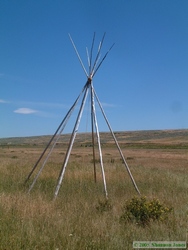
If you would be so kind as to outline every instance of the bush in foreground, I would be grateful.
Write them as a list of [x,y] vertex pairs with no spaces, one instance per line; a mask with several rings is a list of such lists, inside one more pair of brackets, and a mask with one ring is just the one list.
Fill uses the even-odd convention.
[[133,198],[127,202],[123,208],[123,213],[120,218],[120,221],[125,223],[127,222],[131,222],[144,226],[148,225],[150,222],[155,221],[163,221],[167,219],[169,214],[173,209],[168,207],[161,204],[159,200],[157,199],[148,200],[146,197],[142,197],[138,198]]

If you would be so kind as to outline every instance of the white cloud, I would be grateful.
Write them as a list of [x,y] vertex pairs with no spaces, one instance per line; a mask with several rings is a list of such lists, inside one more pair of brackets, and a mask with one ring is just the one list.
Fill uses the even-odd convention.
[[105,107],[109,107],[113,108],[117,106],[114,104],[105,103],[101,103],[102,106]]
[[0,103],[8,103],[10,102],[0,99]]
[[38,106],[43,107],[58,108],[68,108],[69,106],[70,105],[66,105],[61,103],[52,103],[38,102],[20,102],[21,104],[26,105]]
[[31,114],[36,113],[39,111],[27,108],[20,108],[14,111],[15,113],[24,114]]

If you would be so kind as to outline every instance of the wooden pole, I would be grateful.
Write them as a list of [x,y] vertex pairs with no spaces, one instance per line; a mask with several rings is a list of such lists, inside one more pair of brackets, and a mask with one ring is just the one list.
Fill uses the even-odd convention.
[[54,134],[50,140],[42,153],[34,166],[28,176],[25,181],[25,183],[29,180],[34,171],[43,157],[45,153],[51,144],[55,137],[56,136],[63,125],[64,124],[66,123],[73,111],[81,95],[85,88],[85,85],[84,88],[83,87],[82,91],[72,106],[69,110],[64,118],[57,129]]
[[108,121],[107,117],[106,116],[102,106],[97,96],[95,91],[94,90],[94,94],[96,98],[101,110],[107,124],[112,135],[118,149],[123,161],[128,173],[135,188],[138,193],[140,194],[140,192],[132,175],[128,165],[125,159],[121,149],[115,136],[115,134],[114,134],[109,122]]
[[82,100],[81,106],[78,114],[76,122],[72,132],[68,147],[65,157],[62,167],[61,171],[60,172],[58,180],[58,184],[57,184],[54,196],[55,199],[57,196],[62,182],[66,168],[69,158],[74,142],[79,126],[83,111],[84,105],[85,107],[85,102],[87,97],[89,84],[88,85],[88,81],[86,84],[84,96]]
[[72,39],[70,34],[69,33],[69,37],[71,41],[73,46],[78,58],[83,69],[87,77],[88,77],[88,74],[82,61],[77,49],[73,41],[73,39]]
[[89,73],[91,76],[92,71],[91,73],[92,61],[92,57],[94,44],[95,38],[95,31],[94,33],[92,43],[90,52],[90,56],[89,69]]
[[97,179],[96,178],[96,165],[95,150],[95,145],[94,130],[94,107],[93,109],[94,105],[94,98],[92,88],[90,84],[91,98],[91,120],[92,136],[92,142],[93,154],[93,158],[94,174],[94,180],[96,184]]
[[100,53],[103,43],[106,33],[105,32],[102,38],[102,40],[99,44],[98,50],[94,63],[90,73],[91,76],[93,76],[95,69],[96,66],[100,55]]
[[93,108],[93,114],[95,125],[97,136],[98,145],[99,151],[100,161],[101,169],[103,180],[104,187],[106,198],[107,199],[108,199],[108,195],[106,183],[104,168],[103,163],[102,153],[100,140],[100,136],[98,127],[96,114],[95,110],[94,95],[94,90],[92,84],[91,85],[93,100],[93,104],[92,102]]

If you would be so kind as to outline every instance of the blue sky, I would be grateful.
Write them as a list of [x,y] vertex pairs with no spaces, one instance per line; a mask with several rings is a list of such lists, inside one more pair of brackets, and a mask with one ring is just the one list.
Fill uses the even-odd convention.
[[[93,79],[93,84],[110,123],[114,131],[166,129],[188,129],[188,0],[97,0],[93,1],[87,0],[31,0],[20,0],[16,1],[10,0],[0,1],[0,137],[9,137],[43,135],[53,134],[61,121],[81,91],[86,81],[86,77],[76,56],[68,35],[70,33],[76,45],[84,64],[88,69],[86,47],[90,49],[93,35],[96,31],[94,56],[105,31],[106,35],[101,53],[101,58],[115,41],[115,45]],[[86,106],[80,126],[80,132],[90,132],[89,100]],[[108,131],[102,116],[97,108],[99,131]],[[71,132],[78,109],[77,108],[64,132]]]

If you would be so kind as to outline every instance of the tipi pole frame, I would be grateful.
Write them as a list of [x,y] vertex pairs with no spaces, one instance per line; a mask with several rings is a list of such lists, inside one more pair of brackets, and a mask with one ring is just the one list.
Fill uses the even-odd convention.
[[113,131],[108,120],[106,116],[103,108],[98,97],[97,96],[96,92],[95,92],[93,88],[94,94],[101,110],[105,120],[108,126],[113,138],[118,149],[123,161],[127,171],[135,188],[139,195],[140,193],[140,192],[133,177],[128,165],[125,159],[121,149]]
[[95,107],[95,98],[98,103],[102,113],[117,147],[126,169],[137,192],[140,194],[140,192],[132,175],[118,142],[107,118],[105,114],[104,110],[96,93],[93,86],[92,81],[94,76],[102,64],[108,54],[114,45],[112,45],[100,61],[100,54],[103,43],[105,36],[105,32],[100,43],[99,44],[97,54],[95,58],[93,65],[92,62],[92,58],[93,50],[95,39],[95,34],[94,32],[92,43],[91,45],[90,56],[87,47],[86,49],[88,61],[89,71],[89,75],[87,72],[72,38],[69,33],[69,37],[79,60],[82,67],[87,77],[87,81],[83,88],[81,92],[72,106],[67,113],[54,134],[50,140],[26,179],[25,183],[28,181],[45,154],[49,147],[47,155],[43,162],[30,187],[28,192],[30,192],[42,171],[50,156],[62,133],[72,113],[82,94],[83,96],[73,130],[71,134],[68,146],[62,166],[59,175],[54,195],[54,199],[56,198],[59,192],[64,176],[69,159],[74,142],[78,131],[83,112],[88,94],[90,88],[91,98],[91,121],[92,137],[93,155],[94,177],[96,183],[96,178],[95,145],[95,130],[96,132],[97,141],[98,147],[100,160],[100,164],[106,199],[108,199],[108,195],[105,174],[103,163],[103,158],[102,153],[100,136],[97,119]]
[[[67,125],[66,124],[72,113],[75,107],[79,100],[81,95],[83,92],[85,88],[85,85],[84,87],[79,95],[72,106],[71,107],[62,121],[52,137],[45,148],[37,161],[29,174],[25,181],[26,184],[30,178],[38,165],[42,159],[47,150],[51,144],[55,137],[56,136],[63,125],[63,124]],[[63,128],[64,129],[65,125]],[[61,132],[62,134],[62,129]]]
[[74,144],[75,137],[76,137],[79,126],[83,111],[85,104],[86,98],[87,100],[88,90],[89,80],[88,80],[85,86],[85,91],[79,111],[76,121],[75,125],[72,132],[68,147],[65,157],[62,167],[62,168],[59,175],[58,182],[58,183],[55,190],[54,197],[55,198],[57,197],[62,181],[64,176],[67,164],[69,159],[73,144]]

